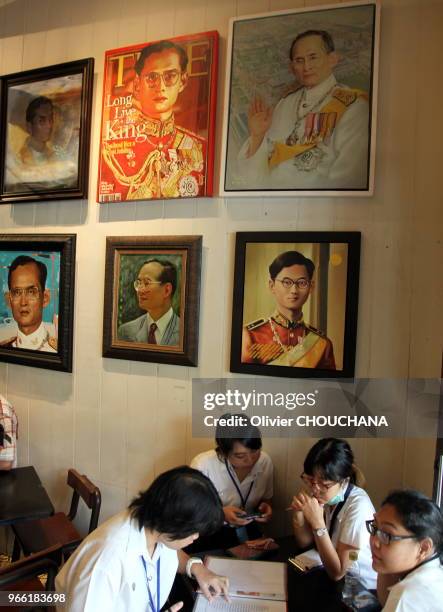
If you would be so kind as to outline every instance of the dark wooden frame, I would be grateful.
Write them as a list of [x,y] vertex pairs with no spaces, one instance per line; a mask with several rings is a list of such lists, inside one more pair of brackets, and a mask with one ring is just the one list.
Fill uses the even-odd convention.
[[[79,60],[7,75],[0,77],[0,203],[19,202],[81,198],[87,198],[88,192],[90,135],[94,66],[94,58]],[[63,77],[75,74],[82,74],[82,86],[80,117],[79,148],[77,183],[76,187],[39,189],[34,192],[28,190],[18,191],[5,191],[7,128],[8,92],[10,87],[28,83],[42,81],[58,77]]]
[[76,234],[0,234],[0,251],[18,251],[38,250],[59,251],[61,256],[60,265],[58,320],[58,352],[54,354],[40,351],[8,347],[0,347],[0,361],[67,372],[72,372],[73,333],[74,313],[75,273]]
[[[189,366],[198,366],[199,311],[200,293],[200,280],[202,241],[202,236],[143,236],[139,237],[107,237],[106,252],[104,302],[103,345],[103,356],[112,358],[170,364]],[[147,254],[151,251],[168,253],[176,249],[186,250],[185,292],[184,305],[185,314],[183,324],[183,348],[163,346],[153,349],[147,343],[146,348],[140,347],[140,343],[133,347],[130,342],[115,339],[116,319],[116,309],[115,298],[118,287],[116,276],[116,262],[120,251],[133,251],[138,254],[145,249]]]
[[[359,277],[361,232],[294,232],[240,232],[236,234],[235,266],[234,277],[232,318],[230,371],[247,374],[297,378],[353,378],[355,369]],[[344,243],[348,245],[345,317],[343,355],[343,368],[338,370],[249,363],[243,363],[241,359],[246,255],[246,247],[248,243],[286,243],[290,244],[299,243]]]

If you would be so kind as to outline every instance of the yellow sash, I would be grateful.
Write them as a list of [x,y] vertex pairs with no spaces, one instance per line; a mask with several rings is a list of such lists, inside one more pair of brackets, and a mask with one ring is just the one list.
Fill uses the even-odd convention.
[[275,365],[297,367],[316,368],[323,355],[327,345],[326,339],[314,333],[310,333],[305,337],[302,345],[297,345],[285,352],[268,364],[269,365]]
[[[308,143],[304,144],[298,143],[294,145],[290,145],[280,142],[275,142],[272,155],[268,162],[270,170],[281,163],[299,155],[304,152],[313,148],[322,140],[325,134],[318,134],[315,139]],[[320,109],[319,113],[336,113],[334,125],[336,125],[350,104],[351,104],[359,97],[368,97],[364,91],[356,89],[339,89],[334,91],[333,98],[324,107]],[[331,134],[333,127],[330,131]]]

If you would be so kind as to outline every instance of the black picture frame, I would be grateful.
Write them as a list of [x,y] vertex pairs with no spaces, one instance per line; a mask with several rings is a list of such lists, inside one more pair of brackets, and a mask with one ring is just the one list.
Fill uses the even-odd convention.
[[88,193],[90,135],[94,66],[94,58],[79,60],[7,75],[0,77],[0,203],[19,202],[31,202],[63,199],[86,198]]
[[[52,291],[51,299],[56,306],[57,319],[56,334],[56,352],[47,352],[43,349],[35,350],[10,346],[5,346],[5,341],[0,342],[0,362],[5,362],[67,372],[72,372],[75,276],[76,234],[0,234],[0,259],[11,258],[24,254],[29,255],[38,260],[57,258],[59,271],[55,280],[56,292]],[[3,268],[2,273],[3,284],[1,298],[3,307],[7,307],[5,294],[8,290],[7,279],[8,271]],[[12,315],[8,323],[14,325]],[[49,273],[46,286],[51,279]],[[3,316],[0,323],[5,323]]]
[[[235,263],[232,319],[230,371],[247,374],[296,378],[354,378],[356,346],[361,232],[292,231],[288,232],[240,232],[236,234]],[[303,311],[304,327],[288,328],[288,345],[284,340],[279,342],[278,325],[271,318],[271,309],[279,305],[271,286],[275,288],[275,281],[271,284],[268,268],[276,256],[287,251],[299,251],[314,262],[315,268],[312,285],[309,289],[308,318]],[[315,351],[309,348],[310,342],[305,341],[311,332],[317,341]],[[293,344],[297,341],[301,344],[296,351]],[[318,361],[313,358],[316,352],[320,357]],[[290,333],[295,335],[294,340],[289,340]],[[310,319],[311,314],[315,319],[316,326]],[[325,349],[320,353],[321,345]],[[335,370],[331,365],[335,361]]]
[[[202,241],[202,236],[153,236],[123,237],[107,237],[106,244],[103,338],[103,357],[188,366],[198,366],[199,305],[200,301],[200,280]],[[138,293],[132,285],[145,262],[153,259],[171,263],[176,270],[177,282],[172,297],[173,316],[176,322],[175,335],[168,340],[169,344],[164,343],[154,344],[148,342],[147,329],[136,334],[132,332],[134,322],[139,321],[142,326],[146,325],[146,318],[147,309],[139,308]],[[157,283],[161,287],[167,283]]]

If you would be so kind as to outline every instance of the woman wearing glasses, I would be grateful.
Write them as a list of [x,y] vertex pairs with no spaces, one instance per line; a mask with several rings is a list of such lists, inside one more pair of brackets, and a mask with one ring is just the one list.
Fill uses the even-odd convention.
[[[304,462],[304,471],[301,476],[305,489],[293,498],[292,507],[294,511],[293,522],[295,538],[300,548],[315,545],[327,573],[332,580],[339,581],[352,563],[358,564],[358,574],[360,582],[368,589],[376,589],[376,575],[373,569],[366,522],[374,507],[368,495],[358,484],[362,479],[362,475],[354,463],[353,451],[345,440],[326,438],[318,441],[308,453]],[[351,551],[358,551],[358,561],[351,561]]]
[[400,490],[392,492],[384,501],[380,509],[374,516],[374,520],[367,521],[374,568],[378,573],[377,594],[385,612],[421,611],[432,612],[443,612],[443,515],[437,505],[421,493],[411,490]]
[[[247,416],[224,414],[219,420],[216,430],[216,449],[199,454],[191,461],[191,467],[199,470],[212,481],[222,501],[225,520],[225,527],[212,537],[210,542],[203,540],[198,545],[200,550],[220,548],[225,549],[247,539],[258,538],[261,533],[255,522],[262,523],[269,521],[272,516],[271,499],[273,495],[273,464],[267,453],[261,450],[262,443],[260,430],[251,424]],[[258,513],[262,515],[254,519],[245,517]]]

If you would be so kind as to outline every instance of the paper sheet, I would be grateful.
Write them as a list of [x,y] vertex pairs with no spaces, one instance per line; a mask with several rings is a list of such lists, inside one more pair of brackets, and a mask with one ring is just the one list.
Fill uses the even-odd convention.
[[250,560],[236,560],[224,558],[208,557],[206,564],[214,573],[228,577],[230,582],[229,593],[237,597],[255,598],[267,600],[286,601],[286,566],[284,563]]
[[278,601],[267,601],[255,599],[233,597],[229,603],[221,597],[217,598],[210,603],[205,599],[203,595],[198,595],[194,608],[194,612],[222,612],[226,611],[235,612],[286,612],[286,603]]

